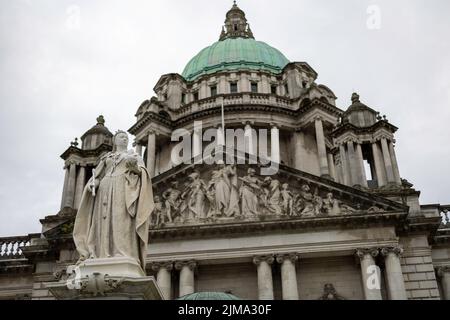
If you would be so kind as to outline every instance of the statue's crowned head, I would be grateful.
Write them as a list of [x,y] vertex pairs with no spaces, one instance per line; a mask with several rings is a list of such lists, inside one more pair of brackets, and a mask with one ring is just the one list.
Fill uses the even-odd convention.
[[113,140],[113,151],[117,151],[118,147],[121,149],[127,149],[128,147],[129,140],[128,135],[125,131],[119,130],[115,133]]

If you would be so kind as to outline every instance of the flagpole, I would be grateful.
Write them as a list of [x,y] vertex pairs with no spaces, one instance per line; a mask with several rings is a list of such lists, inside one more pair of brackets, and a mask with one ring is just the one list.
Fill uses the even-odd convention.
[[224,108],[224,103],[222,99],[221,111],[222,123],[222,130],[223,144],[225,147],[225,125]]

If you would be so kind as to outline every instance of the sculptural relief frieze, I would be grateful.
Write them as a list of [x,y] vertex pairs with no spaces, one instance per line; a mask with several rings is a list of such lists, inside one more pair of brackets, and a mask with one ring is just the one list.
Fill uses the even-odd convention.
[[151,217],[151,228],[157,228],[190,224],[208,224],[237,221],[256,221],[269,218],[289,219],[330,217],[334,217],[366,213],[383,213],[384,209],[374,206],[361,210],[360,205],[347,203],[339,199],[336,194],[328,190],[314,186],[306,181],[285,178],[281,179],[278,175],[267,177],[258,176],[255,169],[251,167],[238,171],[236,165],[221,165],[211,171],[201,173],[197,170],[192,171],[184,177],[179,176],[159,185],[160,190],[154,192],[155,209]]

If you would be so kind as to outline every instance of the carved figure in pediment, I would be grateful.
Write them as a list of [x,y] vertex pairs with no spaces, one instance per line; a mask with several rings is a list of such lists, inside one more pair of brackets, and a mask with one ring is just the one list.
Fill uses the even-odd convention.
[[239,193],[241,200],[241,206],[242,214],[247,217],[250,216],[254,216],[258,215],[258,207],[259,203],[258,199],[258,195],[262,196],[261,192],[261,188],[262,182],[255,176],[256,172],[253,168],[249,168],[247,176],[240,178],[242,184],[240,188]]
[[346,204],[342,203],[340,204],[341,212],[344,215],[354,214],[353,213],[357,212],[357,210]]
[[165,217],[166,213],[164,212],[163,205],[159,196],[154,196],[154,199],[155,207],[150,217],[150,225],[154,227],[158,227],[159,226],[165,222]]
[[297,205],[300,211],[300,216],[305,217],[314,217],[315,214],[314,197],[308,185],[304,184],[305,185],[302,185],[300,193],[297,201]]
[[211,205],[208,217],[219,216],[223,216],[228,217],[240,215],[239,204],[239,194],[237,184],[237,177],[236,166],[229,166],[225,166],[219,170],[213,171],[211,180],[207,187],[207,195]]
[[235,216],[240,215],[239,201],[238,178],[236,168],[236,166],[232,165],[225,167],[224,171],[230,181],[230,198],[229,202],[228,209],[225,214],[227,215],[225,216]]
[[370,207],[367,211],[369,213],[378,213],[385,212],[385,210],[376,206],[374,206]]
[[178,189],[178,181],[171,181],[171,187],[165,191],[162,195],[165,203],[166,215],[168,222],[172,223],[175,219],[180,217],[180,212],[182,202],[181,193]]
[[186,188],[181,197],[182,199],[186,199],[186,203],[187,217],[190,220],[204,219],[207,217],[206,204],[206,186],[204,182],[200,177],[200,175],[198,172],[194,172],[189,175],[190,182],[187,184]]
[[289,189],[289,184],[285,183],[281,185],[282,208],[285,215],[292,216],[294,215],[294,210],[293,206],[294,202],[294,197],[292,193]]
[[216,197],[216,187],[221,178],[221,170],[213,170],[212,173],[211,178],[206,188],[206,196],[208,200],[209,206],[208,215],[207,213],[207,218],[214,218],[218,213],[218,207]]
[[278,180],[274,180],[269,177],[266,177],[263,183],[263,203],[266,209],[268,210],[269,214],[280,215],[282,214],[282,198],[281,194],[280,183]]
[[328,216],[337,216],[341,214],[341,211],[339,201],[333,197],[335,196],[331,192],[327,194],[327,198],[325,198],[323,202],[324,206],[324,208]]
[[319,216],[322,212],[323,208],[323,198],[320,196],[318,188],[316,188],[314,194],[313,198],[314,214],[315,216]]

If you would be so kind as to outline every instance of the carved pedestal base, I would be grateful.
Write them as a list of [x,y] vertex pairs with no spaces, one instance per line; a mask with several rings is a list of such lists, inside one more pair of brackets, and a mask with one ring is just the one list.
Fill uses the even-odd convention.
[[70,266],[67,270],[68,280],[52,283],[47,283],[46,286],[55,298],[59,300],[159,300],[163,300],[162,295],[153,277],[147,277],[138,263],[133,259],[122,257],[117,258],[101,259],[96,259],[88,260],[76,266]]

